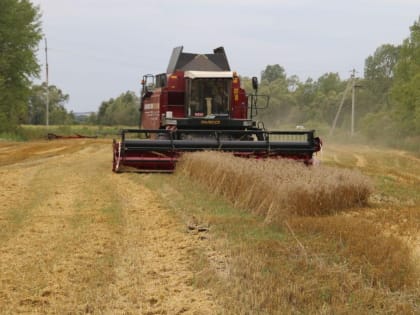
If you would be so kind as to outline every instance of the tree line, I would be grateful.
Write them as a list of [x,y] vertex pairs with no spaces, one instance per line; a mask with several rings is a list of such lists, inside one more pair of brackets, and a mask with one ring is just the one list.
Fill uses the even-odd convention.
[[[366,58],[363,76],[356,80],[356,105],[355,126],[357,134],[373,140],[391,143],[404,141],[418,147],[420,140],[420,17],[410,28],[410,35],[399,45],[383,44]],[[12,131],[22,124],[46,124],[46,92],[49,98],[49,120],[51,124],[73,124],[78,122],[74,114],[65,108],[70,96],[55,85],[33,84],[32,80],[40,74],[40,68],[35,53],[42,36],[41,18],[40,9],[28,0],[2,0],[0,15],[0,132]],[[258,94],[269,94],[271,99],[269,109],[257,111],[257,118],[265,122],[268,127],[289,127],[293,125],[302,125],[315,128],[325,133],[330,129],[338,108],[351,78],[343,79],[336,72],[328,72],[316,79],[308,78],[302,82],[296,75],[288,76],[285,69],[280,64],[268,65],[261,73],[261,82]],[[101,102],[98,112],[90,116],[84,123],[106,125],[128,125],[137,126],[139,117],[139,97],[133,92],[127,91],[114,98]],[[348,96],[344,101],[342,113],[336,125],[342,130],[349,130],[351,100]],[[252,93],[251,79],[244,77],[243,82],[247,92]]]
[[[404,144],[408,147],[420,149],[420,17],[410,28],[410,36],[403,41],[401,45],[384,44],[377,48],[374,53],[366,58],[363,76],[355,80],[355,101],[356,105],[355,120],[355,128],[358,134],[368,139],[387,144]],[[284,68],[277,64],[268,66],[261,72],[261,83],[258,93],[270,95],[271,99],[269,108],[264,111],[259,111],[257,117],[272,127],[276,127],[293,124],[317,128],[326,131],[330,129],[338,110],[347,86],[353,82],[353,78],[341,79],[338,73],[329,72],[314,80],[310,78],[301,82],[297,76],[287,76]],[[351,98],[349,94],[344,101],[343,110],[337,124],[343,130],[350,130]],[[250,78],[245,78],[245,86],[248,91],[252,91]]]

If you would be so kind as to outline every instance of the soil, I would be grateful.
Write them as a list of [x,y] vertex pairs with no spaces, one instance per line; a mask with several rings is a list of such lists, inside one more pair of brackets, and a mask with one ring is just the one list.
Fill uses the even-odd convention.
[[77,314],[81,313],[108,314],[213,314],[220,313],[220,309],[211,292],[195,286],[191,263],[194,259],[194,251],[200,248],[199,239],[190,234],[186,225],[173,216],[170,211],[160,204],[154,192],[129,178],[133,174],[115,174],[111,172],[112,155],[110,140],[75,139],[71,140],[45,141],[26,143],[0,143],[0,305],[1,313]]

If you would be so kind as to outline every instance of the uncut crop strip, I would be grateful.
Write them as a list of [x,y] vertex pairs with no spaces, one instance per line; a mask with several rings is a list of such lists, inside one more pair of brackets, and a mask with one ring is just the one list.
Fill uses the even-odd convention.
[[235,157],[230,154],[211,152],[197,152],[184,155],[178,167],[178,171],[207,186],[211,192],[219,194],[232,202],[235,206],[265,217],[267,222],[278,222],[292,215],[307,216],[313,216],[328,215],[366,205],[373,188],[370,179],[355,170],[340,169],[324,166],[309,167],[297,162],[286,160],[254,160]]

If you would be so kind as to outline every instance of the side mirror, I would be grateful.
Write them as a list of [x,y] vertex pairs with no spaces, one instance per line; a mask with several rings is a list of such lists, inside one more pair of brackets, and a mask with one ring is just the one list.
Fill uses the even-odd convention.
[[258,78],[256,77],[252,77],[252,86],[254,90],[258,90]]

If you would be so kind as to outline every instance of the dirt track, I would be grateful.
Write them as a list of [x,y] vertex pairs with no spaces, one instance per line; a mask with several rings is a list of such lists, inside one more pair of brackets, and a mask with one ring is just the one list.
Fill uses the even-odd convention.
[[159,204],[153,193],[145,187],[130,180],[130,174],[115,174],[111,172],[111,146],[109,141],[85,140],[62,141],[16,144],[0,143],[0,313],[39,313],[72,314],[79,313],[132,314],[216,314],[219,310],[211,293],[193,286],[194,275],[190,268],[192,256],[191,250],[200,246],[196,238],[187,233],[184,225],[172,217],[168,211]]

